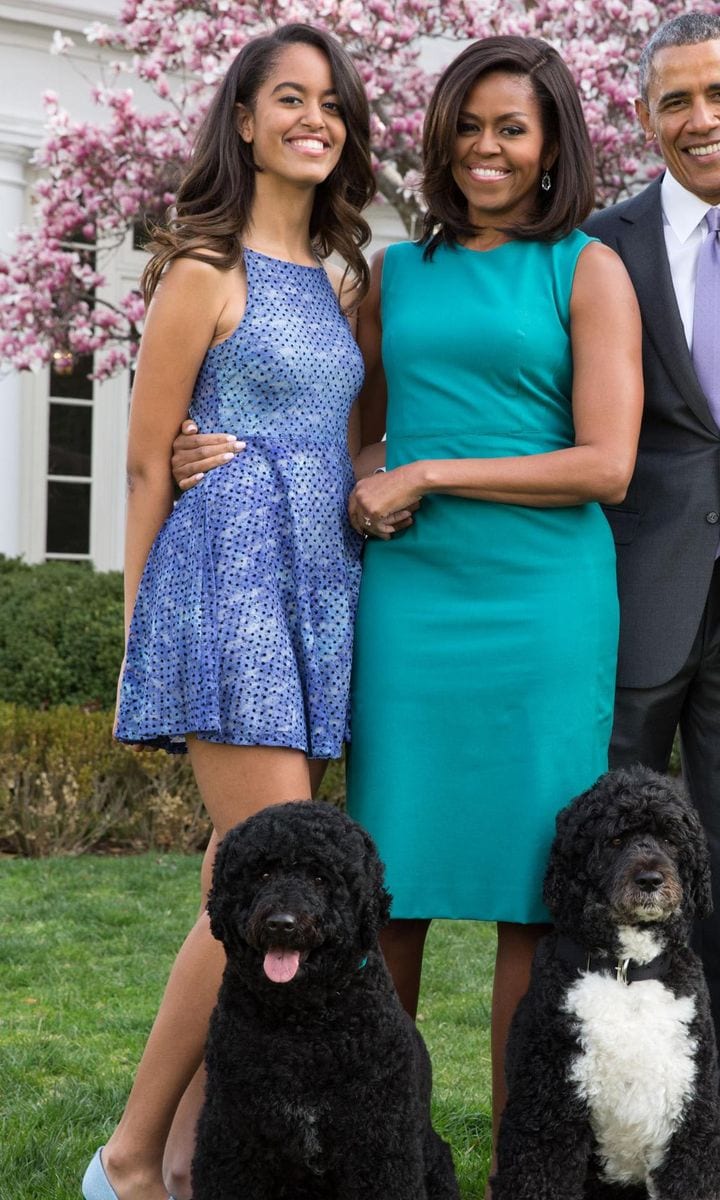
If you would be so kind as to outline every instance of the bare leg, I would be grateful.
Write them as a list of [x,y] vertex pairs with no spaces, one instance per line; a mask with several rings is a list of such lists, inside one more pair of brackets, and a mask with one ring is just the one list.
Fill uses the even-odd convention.
[[[537,943],[549,930],[549,925],[525,925],[503,922],[499,922],[497,928],[498,937],[492,1001],[491,1040],[493,1157],[490,1172],[495,1170],[495,1151],[500,1121],[507,1097],[505,1074],[505,1052],[510,1025],[518,1004],[528,989],[532,961]],[[485,1200],[490,1200],[491,1193],[488,1186]]]
[[[202,1062],[182,1097],[175,1114],[165,1148],[162,1167],[165,1186],[176,1200],[191,1200],[190,1169],[195,1138],[195,1132],[198,1115],[204,1099],[205,1069]],[[201,868],[201,894],[200,915],[204,912],[212,880],[212,872],[218,841],[217,833],[213,831],[204,856]]]
[[[205,1077],[204,1065],[201,1064],[184,1094],[175,1115],[165,1149],[163,1164],[163,1174],[165,1185],[175,1200],[191,1200],[190,1171],[193,1153],[197,1120],[204,1099]],[[212,870],[218,838],[214,831],[204,857],[201,872],[201,914],[204,910],[212,879]],[[312,760],[308,763],[311,795],[316,795],[327,765],[325,760]]]
[[[203,912],[188,936],[174,964],[162,1002],[145,1049],[123,1116],[103,1151],[103,1166],[120,1200],[166,1200],[167,1194],[162,1177],[162,1162],[166,1142],[179,1103],[201,1063],[209,1018],[214,1005],[224,964],[222,947],[211,935],[207,915]],[[219,837],[232,826],[270,804],[309,797],[311,785],[307,758],[299,751],[280,748],[219,745],[188,738],[191,760],[200,792]]]
[[413,1020],[416,1019],[421,977],[424,946],[430,920],[394,920],[380,933],[380,943],[386,963],[394,982],[403,1007]]

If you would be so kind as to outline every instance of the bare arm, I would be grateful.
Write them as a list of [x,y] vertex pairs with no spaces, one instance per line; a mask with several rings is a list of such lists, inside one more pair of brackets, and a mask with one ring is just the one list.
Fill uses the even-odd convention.
[[374,521],[385,513],[433,491],[481,500],[544,507],[578,505],[594,500],[616,504],[624,497],[634,466],[642,409],[641,327],[637,302],[624,266],[614,252],[594,242],[583,250],[577,266],[570,307],[573,360],[573,384],[572,405],[576,444],[561,450],[524,456],[488,459],[420,460],[382,476],[360,481],[356,490],[361,514]]
[[357,476],[370,472],[380,465],[384,465],[384,446],[381,453],[371,448],[382,444],[386,422],[387,388],[381,354],[382,331],[381,318],[381,281],[385,250],[374,256],[371,265],[371,279],[370,288],[359,310],[358,317],[357,340],[362,353],[365,366],[365,381],[358,398],[360,444],[365,457],[355,464]]
[[[365,380],[357,404],[355,452],[353,457],[356,479],[363,481],[385,466],[386,448],[383,438],[386,424],[387,387],[382,359],[381,282],[385,250],[374,256],[371,265],[371,283],[369,291],[359,311],[357,340],[362,352],[365,366]],[[365,513],[360,512],[355,491],[349,499],[349,514],[351,522],[359,532],[371,533],[386,540],[394,533],[412,524],[412,513],[419,507],[419,497],[390,509],[385,509],[383,516],[388,519],[377,518],[368,526]]]
[[225,299],[221,272],[207,264],[179,258],[167,271],[148,310],[139,356],[131,404],[127,460],[128,497],[125,558],[125,604],[126,630],[129,625],[139,583],[152,542],[171,509],[173,493],[169,463],[172,440],[188,408],[199,367],[222,322]]

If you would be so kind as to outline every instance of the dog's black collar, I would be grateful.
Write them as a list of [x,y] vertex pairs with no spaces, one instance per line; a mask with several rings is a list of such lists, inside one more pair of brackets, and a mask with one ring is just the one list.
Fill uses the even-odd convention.
[[583,971],[606,974],[614,974],[618,980],[627,984],[647,980],[662,980],[668,972],[670,964],[670,956],[666,953],[662,953],[646,963],[639,963],[630,958],[615,958],[607,954],[593,954],[580,944],[563,935],[558,935],[555,947],[555,956]]

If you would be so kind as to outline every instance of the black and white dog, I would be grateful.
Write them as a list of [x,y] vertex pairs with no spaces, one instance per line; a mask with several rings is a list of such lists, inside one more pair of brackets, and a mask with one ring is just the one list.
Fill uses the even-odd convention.
[[497,1173],[492,1182],[493,1200],[714,1200],[720,1199],[720,1113],[717,1060],[706,985],[699,961],[687,944],[693,918],[710,912],[709,866],[705,840],[697,814],[678,787],[665,777],[639,767],[609,773],[560,813],[545,882],[544,896],[556,928],[537,948],[529,990],[513,1021],[507,1055],[509,1098],[500,1129]]

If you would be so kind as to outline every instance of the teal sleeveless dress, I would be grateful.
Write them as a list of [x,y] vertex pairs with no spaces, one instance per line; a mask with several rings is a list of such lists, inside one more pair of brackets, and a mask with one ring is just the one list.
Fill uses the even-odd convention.
[[[384,860],[396,918],[472,918],[526,923],[547,920],[541,888],[556,812],[606,770],[615,681],[618,621],[614,544],[599,504],[541,508],[427,494],[411,528],[388,541],[367,541],[355,640],[348,787],[348,810],[374,837]],[[383,358],[388,386],[387,469],[420,459],[517,456],[570,447],[574,442],[569,304],[576,261],[590,239],[578,231],[555,243],[509,242],[487,252],[441,246],[429,262],[414,242],[391,246],[384,259],[381,298]]]

